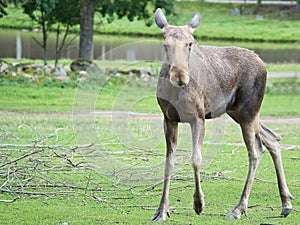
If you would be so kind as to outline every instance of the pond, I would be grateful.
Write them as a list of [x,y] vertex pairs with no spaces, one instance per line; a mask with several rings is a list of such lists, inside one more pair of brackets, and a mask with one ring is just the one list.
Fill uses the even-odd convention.
[[[94,36],[94,58],[104,60],[119,60],[119,59],[131,61],[138,60],[161,60],[162,50],[162,38],[127,37],[115,35],[110,36],[98,34]],[[17,58],[42,59],[43,55],[42,49],[34,39],[38,40],[42,40],[42,36],[41,32],[0,29],[0,58]],[[300,44],[293,43],[289,44],[267,43],[228,42],[200,41],[204,45],[232,45],[249,48],[255,51],[267,63],[300,63]],[[79,36],[75,34],[71,34],[70,39],[75,39],[63,50],[62,58],[72,59],[76,59],[78,55]],[[51,33],[48,39],[48,59],[54,59],[55,55],[55,35]]]

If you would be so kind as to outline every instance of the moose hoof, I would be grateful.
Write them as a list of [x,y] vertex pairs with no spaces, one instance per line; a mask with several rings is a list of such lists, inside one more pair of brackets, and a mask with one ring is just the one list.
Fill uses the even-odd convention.
[[152,222],[162,222],[166,221],[166,217],[168,216],[169,218],[169,212],[165,212],[162,210],[158,210],[155,214],[153,218],[152,217]]
[[240,215],[236,215],[232,213],[231,213],[224,218],[227,220],[231,220],[240,219]]
[[205,204],[204,197],[203,193],[198,193],[196,192],[193,197],[194,197],[193,208],[195,212],[195,213],[199,215],[202,211],[204,208]]
[[247,216],[247,210],[240,210],[237,208],[236,208],[228,215],[227,215],[225,219],[228,220],[240,219],[242,214],[245,214],[243,215]]
[[283,208],[281,214],[281,216],[287,217],[290,213],[292,210],[292,208]]
[[194,209],[195,213],[199,215],[202,211],[204,207],[204,203],[202,203],[199,201],[195,201],[194,204]]

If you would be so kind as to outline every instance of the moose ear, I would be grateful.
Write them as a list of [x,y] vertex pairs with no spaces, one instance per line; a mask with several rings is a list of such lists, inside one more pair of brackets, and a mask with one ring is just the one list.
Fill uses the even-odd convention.
[[187,25],[189,29],[190,27],[191,32],[193,33],[196,28],[200,25],[201,19],[201,15],[197,12],[196,12],[191,20],[188,24],[189,25]]
[[164,14],[160,8],[157,8],[155,12],[155,21],[158,27],[163,30],[165,26],[169,25],[168,24],[167,20]]

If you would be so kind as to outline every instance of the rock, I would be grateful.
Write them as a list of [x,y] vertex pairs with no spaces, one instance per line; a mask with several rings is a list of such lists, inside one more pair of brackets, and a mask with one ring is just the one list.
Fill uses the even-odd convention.
[[235,7],[231,9],[231,15],[235,16],[236,15],[241,15],[240,10],[237,8]]
[[[52,70],[51,71],[51,67],[46,65],[47,66],[44,66],[43,70],[45,74],[51,74]],[[33,68],[38,71],[38,68],[34,67]]]
[[63,67],[57,67],[57,69],[56,67],[52,73],[57,76],[67,76],[67,74]]
[[59,81],[70,81],[70,78],[68,76],[62,75],[60,75],[56,77],[56,80]]
[[79,71],[79,73],[80,77],[85,76],[87,76],[89,74],[85,71]]
[[8,71],[9,68],[9,64],[5,61],[1,59],[0,60],[0,73],[4,73]]
[[76,81],[81,82],[83,82],[87,80],[87,78],[85,77],[78,77]]
[[259,21],[264,20],[264,17],[261,15],[256,15],[256,20]]
[[93,72],[100,71],[100,68],[90,60],[82,59],[78,59],[76,60],[71,63],[70,68],[73,72],[76,71],[88,71]]

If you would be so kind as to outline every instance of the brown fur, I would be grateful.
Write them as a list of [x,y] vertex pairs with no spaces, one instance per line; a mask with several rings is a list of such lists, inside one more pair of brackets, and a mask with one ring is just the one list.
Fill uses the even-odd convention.
[[200,24],[200,15],[196,14],[188,25],[179,27],[168,25],[167,21],[161,10],[157,9],[155,16],[156,23],[163,31],[165,38],[165,60],[162,67],[157,87],[157,96],[158,102],[164,115],[164,128],[167,146],[167,153],[165,171],[165,179],[162,197],[159,207],[152,221],[164,221],[169,213],[168,208],[168,199],[170,179],[174,165],[177,138],[178,122],[185,122],[190,124],[192,132],[193,144],[191,163],[194,170],[195,181],[194,210],[198,215],[204,208],[204,197],[200,183],[201,148],[203,141],[205,126],[205,119],[215,118],[227,112],[241,127],[249,158],[249,171],[241,198],[237,205],[226,218],[231,219],[240,218],[241,214],[246,213],[249,196],[257,167],[264,152],[263,145],[267,147],[271,154],[275,165],[283,208],[282,215],[287,216],[293,207],[290,202],[291,196],[287,186],[282,165],[279,144],[279,136],[259,122],[259,112],[264,94],[267,73],[263,61],[253,52],[244,48],[232,47],[201,46],[197,44],[192,35],[193,30]]

